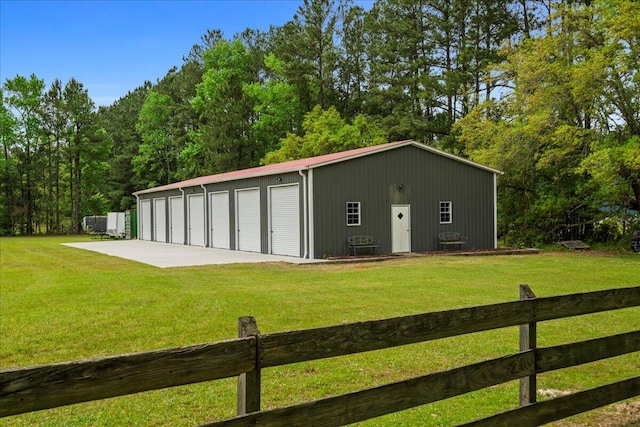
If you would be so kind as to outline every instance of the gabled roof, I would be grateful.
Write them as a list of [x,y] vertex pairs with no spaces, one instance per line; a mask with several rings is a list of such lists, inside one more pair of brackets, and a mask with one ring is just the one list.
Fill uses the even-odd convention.
[[368,155],[406,146],[412,145],[425,150],[478,168],[496,174],[501,174],[501,171],[437,149],[427,145],[411,140],[401,141],[366,147],[335,153],[258,167],[195,178],[162,186],[139,191],[132,194],[137,195],[149,193],[204,185],[249,178],[294,172],[303,171]]

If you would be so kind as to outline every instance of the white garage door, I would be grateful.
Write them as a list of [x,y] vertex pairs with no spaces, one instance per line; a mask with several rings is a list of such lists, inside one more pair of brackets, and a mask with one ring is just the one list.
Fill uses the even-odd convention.
[[210,193],[210,202],[211,216],[210,220],[211,234],[211,246],[215,248],[230,249],[230,232],[229,209],[229,191]]
[[237,249],[242,251],[261,252],[260,207],[260,193],[259,189],[250,189],[246,190],[239,190],[236,192],[237,226]]
[[141,234],[142,240],[146,240],[150,241],[152,234],[152,227],[151,204],[151,199],[141,200],[140,205],[140,222]]
[[154,240],[160,242],[166,242],[166,203],[164,198],[160,199],[154,199]]
[[188,196],[188,225],[189,229],[188,240],[189,244],[193,246],[205,246],[204,206],[204,197],[201,193],[197,195],[192,195]]
[[279,255],[300,256],[300,237],[299,204],[299,189],[298,184],[286,186],[270,187],[270,194],[271,253]]
[[173,197],[169,199],[170,232],[170,243],[184,244],[184,218],[183,197]]

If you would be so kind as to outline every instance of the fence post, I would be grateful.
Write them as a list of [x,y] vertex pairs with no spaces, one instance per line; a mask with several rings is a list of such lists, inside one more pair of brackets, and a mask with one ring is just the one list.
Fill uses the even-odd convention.
[[[520,378],[519,383],[519,405],[524,406],[536,402],[536,396],[537,386],[536,373],[527,377]],[[523,325],[520,325],[519,336],[519,345],[520,351],[525,351],[535,349],[537,345],[537,338],[536,340],[537,329],[536,322]],[[528,285],[522,283],[519,287],[520,301],[534,299],[537,297],[536,296]]]
[[237,382],[237,415],[242,415],[260,410],[261,390],[261,373],[258,367],[258,344],[257,339],[259,332],[255,318],[252,316],[243,316],[238,319],[238,337],[241,338],[254,336],[256,339],[256,362],[254,370],[240,375]]

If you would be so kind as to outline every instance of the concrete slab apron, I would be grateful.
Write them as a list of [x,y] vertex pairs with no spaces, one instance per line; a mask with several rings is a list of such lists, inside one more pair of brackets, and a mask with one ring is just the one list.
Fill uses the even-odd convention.
[[319,260],[312,260],[286,256],[268,255],[256,253],[209,248],[170,244],[138,240],[111,240],[109,241],[70,243],[64,243],[65,246],[97,252],[139,262],[161,268],[240,263],[284,262],[298,264],[323,262]]

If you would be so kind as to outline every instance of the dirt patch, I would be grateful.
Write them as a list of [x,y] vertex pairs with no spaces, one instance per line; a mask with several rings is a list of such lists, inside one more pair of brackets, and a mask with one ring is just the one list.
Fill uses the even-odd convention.
[[497,248],[499,249],[480,249],[476,250],[446,251],[441,251],[434,253],[438,255],[461,256],[480,256],[503,255],[528,255],[539,254],[539,250],[534,248],[524,249]]
[[598,246],[585,250],[574,250],[563,247],[559,245],[548,246],[544,248],[544,254],[564,254],[569,253],[574,254],[578,254],[586,256],[613,256],[634,254],[640,256],[640,252],[636,253],[629,247],[622,248],[620,247],[612,248],[614,247],[606,247]]
[[611,405],[604,408],[593,411],[588,419],[581,419],[584,417],[579,417],[579,420],[564,420],[549,424],[549,426],[560,427],[636,427],[640,426],[640,400],[630,401]]
[[546,399],[555,398],[568,395],[574,392],[571,391],[554,389],[540,389],[536,392],[539,394],[544,398]]
[[537,249],[499,248],[495,249],[455,250],[443,250],[424,252],[419,252],[404,254],[360,255],[352,255],[329,257],[324,257],[325,260],[333,262],[359,262],[376,261],[417,257],[426,256],[477,256],[500,255],[520,255],[537,254],[541,251]]
[[403,257],[398,255],[387,254],[385,255],[356,255],[348,256],[350,255],[342,256],[328,257],[322,258],[326,261],[336,263],[348,263],[369,262],[373,262],[386,260],[393,259],[400,259]]

